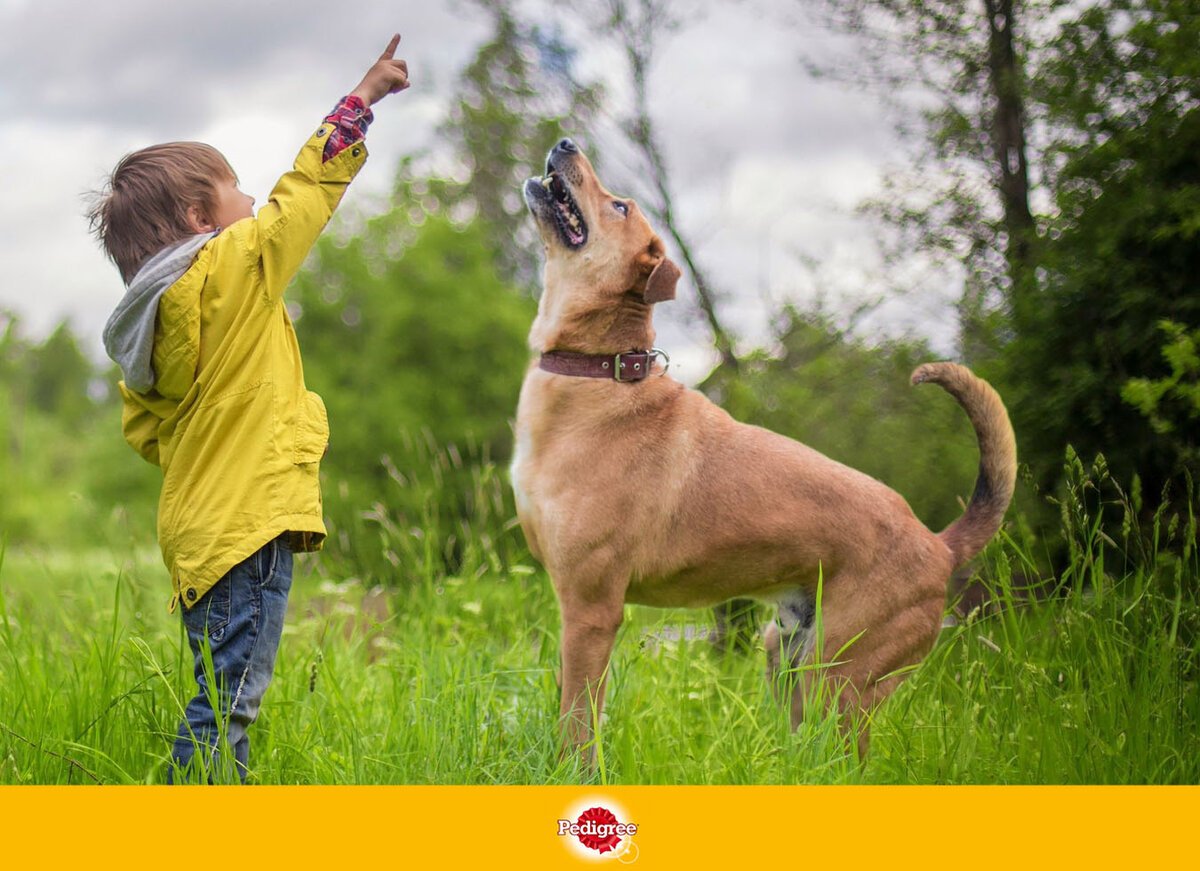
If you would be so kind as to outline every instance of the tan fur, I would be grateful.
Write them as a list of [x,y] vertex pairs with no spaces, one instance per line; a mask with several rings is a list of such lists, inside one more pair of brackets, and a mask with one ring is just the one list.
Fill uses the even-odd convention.
[[[847,714],[869,712],[904,678],[894,672],[920,662],[937,639],[949,573],[995,534],[1010,498],[1015,471],[1015,443],[1002,403],[989,386],[955,364],[931,364],[918,369],[913,379],[939,382],[965,406],[981,438],[981,481],[969,511],[940,537],[926,529],[899,495],[881,483],[776,433],[737,422],[695,390],[658,375],[633,384],[547,373],[534,362],[528,370],[519,399],[512,476],[520,520],[533,554],[547,567],[560,602],[562,621],[562,722],[566,747],[586,748],[603,698],[604,678],[625,603],[670,607],[706,607],[736,596],[781,602],[781,625],[767,630],[768,653],[777,668],[782,651],[793,666],[818,654]],[[581,249],[569,250],[543,215],[538,222],[546,247],[545,288],[529,338],[534,351],[563,350],[610,354],[653,345],[652,307],[646,300],[648,279],[666,262],[663,245],[635,204],[621,217],[583,153],[557,164],[587,222],[588,240]],[[811,596],[823,578],[822,650],[783,619]],[[813,670],[790,690],[793,726],[799,722]],[[673,296],[674,277],[668,291],[652,285],[655,299]],[[857,734],[860,751],[866,752],[866,727]]]

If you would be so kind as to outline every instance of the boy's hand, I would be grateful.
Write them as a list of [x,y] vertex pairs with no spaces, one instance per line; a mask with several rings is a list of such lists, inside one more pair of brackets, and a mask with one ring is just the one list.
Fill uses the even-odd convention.
[[393,58],[401,38],[399,34],[395,34],[382,54],[351,93],[352,96],[359,96],[369,107],[391,93],[396,93],[409,87],[407,64],[403,59],[397,60]]

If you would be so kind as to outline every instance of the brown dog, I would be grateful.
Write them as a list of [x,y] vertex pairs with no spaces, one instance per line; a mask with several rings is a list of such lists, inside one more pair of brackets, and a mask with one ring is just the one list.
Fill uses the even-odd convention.
[[[523,191],[546,246],[545,287],[530,335],[531,347],[543,356],[529,368],[520,395],[512,476],[519,518],[532,552],[550,573],[560,603],[562,622],[562,722],[566,747],[584,748],[592,739],[592,720],[602,705],[606,670],[626,602],[666,607],[713,605],[738,595],[778,603],[778,620],[765,634],[773,671],[782,654],[793,668],[819,659],[823,667],[800,670],[790,694],[794,728],[818,673],[830,680],[847,722],[857,722],[860,755],[867,749],[865,717],[931,649],[940,627],[950,571],[975,555],[998,530],[1014,489],[1016,460],[1014,435],[1002,402],[993,389],[961,366],[941,362],[918,367],[912,381],[938,383],[963,405],[980,439],[981,464],[975,490],[965,515],[937,536],[916,518],[902,497],[879,482],[771,431],[739,423],[709,400],[664,375],[653,348],[652,304],[673,298],[679,272],[636,204],[608,193],[575,143],[564,139],[549,153],[546,178],[528,180]],[[815,591],[822,579],[821,650],[815,650]]]

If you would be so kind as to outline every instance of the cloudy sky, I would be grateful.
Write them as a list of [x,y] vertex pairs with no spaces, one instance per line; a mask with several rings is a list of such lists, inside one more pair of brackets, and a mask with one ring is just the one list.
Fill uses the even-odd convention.
[[[65,317],[98,355],[98,334],[124,288],[87,231],[82,194],[97,187],[123,154],[156,141],[188,139],[210,142],[228,157],[246,190],[261,202],[315,125],[338,98],[351,89],[394,31],[404,34],[399,56],[408,59],[413,88],[380,104],[367,140],[372,156],[345,199],[343,209],[368,214],[381,208],[399,158],[436,144],[431,133],[445,111],[459,71],[488,33],[488,18],[465,0],[386,3],[273,2],[214,0],[199,5],[130,0],[88,4],[58,0],[0,0],[0,149],[9,156],[0,221],[0,253],[7,279],[0,286],[0,308],[17,313],[27,334],[41,335]],[[800,58],[827,49],[830,40],[797,16],[798,0],[744,0],[736,3],[690,3],[701,11],[665,40],[651,75],[651,104],[674,175],[681,224],[726,297],[722,313],[746,345],[763,341],[768,312],[784,300],[810,301],[818,290],[833,309],[849,309],[879,289],[878,255],[871,227],[853,215],[854,205],[878,189],[882,172],[900,155],[888,119],[870,97],[808,78]],[[869,331],[926,335],[943,353],[953,350],[952,284],[944,282],[913,298],[890,299],[867,320]],[[685,381],[704,375],[709,339],[683,302],[659,312],[660,344],[673,351]],[[611,50],[587,40],[578,62],[583,76],[609,78],[613,116],[620,113],[624,78]]]

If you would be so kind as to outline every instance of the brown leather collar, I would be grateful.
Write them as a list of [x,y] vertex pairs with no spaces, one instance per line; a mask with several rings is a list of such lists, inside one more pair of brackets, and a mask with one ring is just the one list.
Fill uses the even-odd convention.
[[540,368],[551,373],[574,376],[610,379],[622,382],[633,382],[642,380],[650,375],[656,357],[662,357],[665,364],[660,374],[665,374],[670,363],[668,355],[659,349],[654,348],[647,350],[635,350],[609,355],[594,355],[568,351],[549,351],[542,354],[539,363]]

